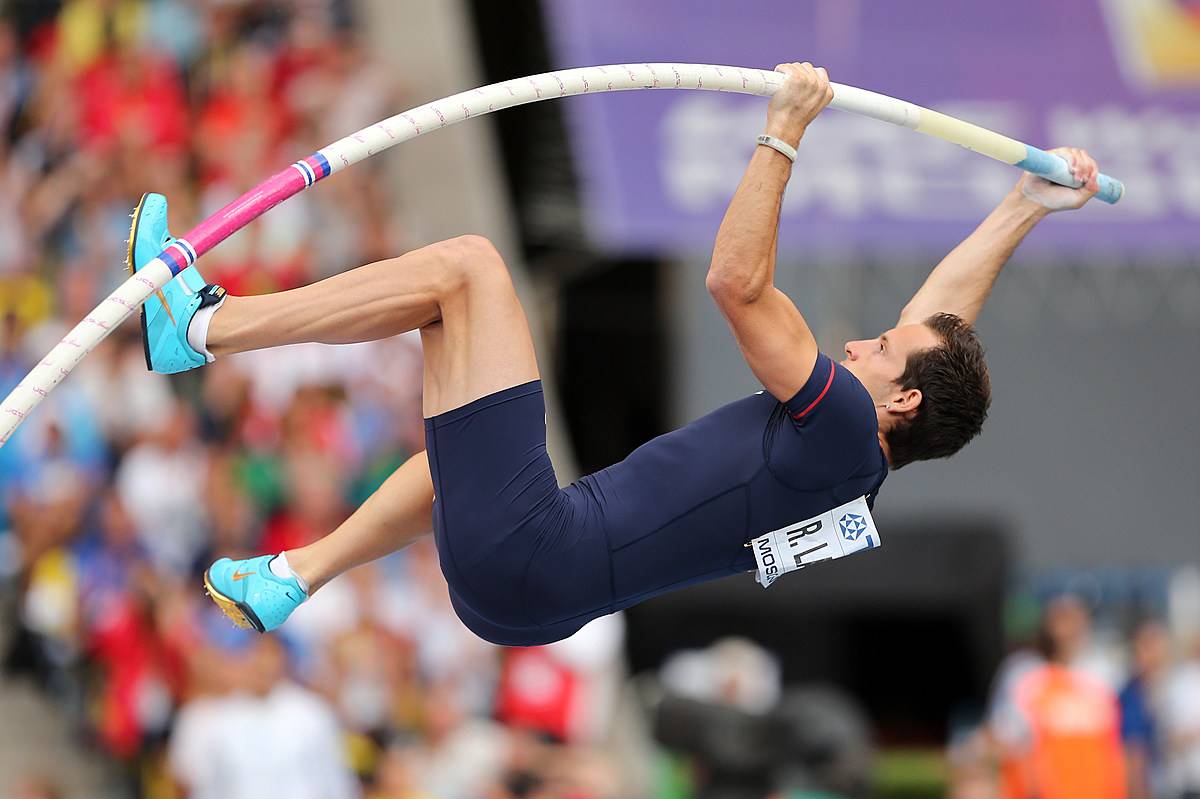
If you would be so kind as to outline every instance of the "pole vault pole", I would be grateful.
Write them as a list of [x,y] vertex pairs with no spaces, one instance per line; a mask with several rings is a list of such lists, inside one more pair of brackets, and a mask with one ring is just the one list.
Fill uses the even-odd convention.
[[[406,111],[350,135],[279,172],[209,217],[170,246],[113,292],[40,361],[0,405],[0,447],[46,396],[113,330],[135,312],[146,299],[201,256],[271,208],[334,173],[407,140],[471,118],[518,105],[561,97],[637,89],[692,89],[770,96],[781,86],[785,76],[773,71],[740,67],[696,64],[649,63],[587,67],[557,71],[501,82],[455,94]],[[895,98],[834,82],[831,107],[881,120],[934,136],[1065,185],[1079,187],[1064,159],[979,126]],[[1119,201],[1125,189],[1119,181],[1101,174],[1099,198],[1111,204]]]

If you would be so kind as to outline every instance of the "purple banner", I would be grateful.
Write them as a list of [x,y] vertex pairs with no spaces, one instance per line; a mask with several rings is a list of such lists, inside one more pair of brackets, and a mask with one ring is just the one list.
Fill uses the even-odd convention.
[[[785,60],[808,60],[827,67],[833,80],[897,97],[965,119],[1039,147],[1082,146],[1092,152],[1105,172],[1126,182],[1126,197],[1114,208],[1095,201],[1081,211],[1055,215],[1022,246],[1027,251],[1126,255],[1194,253],[1200,249],[1200,1],[1192,0],[1015,0],[989,4],[944,0],[869,2],[861,0],[741,0],[734,2],[687,0],[544,0],[561,68],[614,63],[687,62],[770,68]],[[673,90],[628,92],[566,100],[593,240],[598,246],[615,251],[689,251],[708,248],[764,123],[766,100],[724,93]],[[1020,177],[1016,170],[932,137],[877,121],[829,109],[808,129],[785,200],[781,246],[810,250],[945,251],[987,213]]]

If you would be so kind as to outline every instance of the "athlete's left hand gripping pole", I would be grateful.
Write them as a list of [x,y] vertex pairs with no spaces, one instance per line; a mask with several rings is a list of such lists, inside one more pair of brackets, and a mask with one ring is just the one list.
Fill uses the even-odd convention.
[[[535,101],[582,94],[639,89],[698,89],[771,96],[782,83],[783,75],[773,71],[730,66],[695,64],[654,63],[584,67],[515,79],[456,94],[406,111],[351,135],[290,166],[227,205],[158,255],[151,263],[131,277],[85,318],[21,381],[0,406],[0,446],[4,445],[18,426],[69,372],[113,330],[133,314],[146,299],[206,252],[274,206],[337,171],[409,139],[476,116]],[[933,135],[1071,186],[1078,186],[1062,159],[986,130],[891,97],[836,83],[831,107],[871,117]],[[1102,200],[1117,202],[1123,189],[1118,182],[1100,175]]]

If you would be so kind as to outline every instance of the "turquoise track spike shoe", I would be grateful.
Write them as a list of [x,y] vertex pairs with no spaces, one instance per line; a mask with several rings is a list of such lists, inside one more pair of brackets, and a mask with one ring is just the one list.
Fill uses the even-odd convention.
[[269,564],[277,556],[267,555],[254,558],[236,561],[224,558],[217,561],[205,572],[204,582],[207,592],[223,613],[239,627],[256,630],[261,633],[273,630],[281,625],[296,608],[307,599],[307,595],[294,578],[282,579],[271,571]]
[[[173,374],[206,365],[206,357],[191,347],[187,340],[188,325],[198,308],[220,301],[225,295],[224,289],[215,286],[216,292],[206,292],[206,282],[194,266],[189,266],[142,305],[141,320],[147,366],[150,370],[163,374]],[[174,241],[167,228],[167,200],[162,194],[147,193],[143,195],[133,214],[127,257],[127,266],[131,275],[144,267]]]

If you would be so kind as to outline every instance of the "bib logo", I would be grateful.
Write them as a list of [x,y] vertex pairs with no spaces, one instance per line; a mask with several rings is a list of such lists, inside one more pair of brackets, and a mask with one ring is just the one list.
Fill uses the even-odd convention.
[[868,527],[864,517],[858,514],[848,513],[843,515],[839,521],[842,537],[850,541],[856,541],[861,535],[867,531]]

